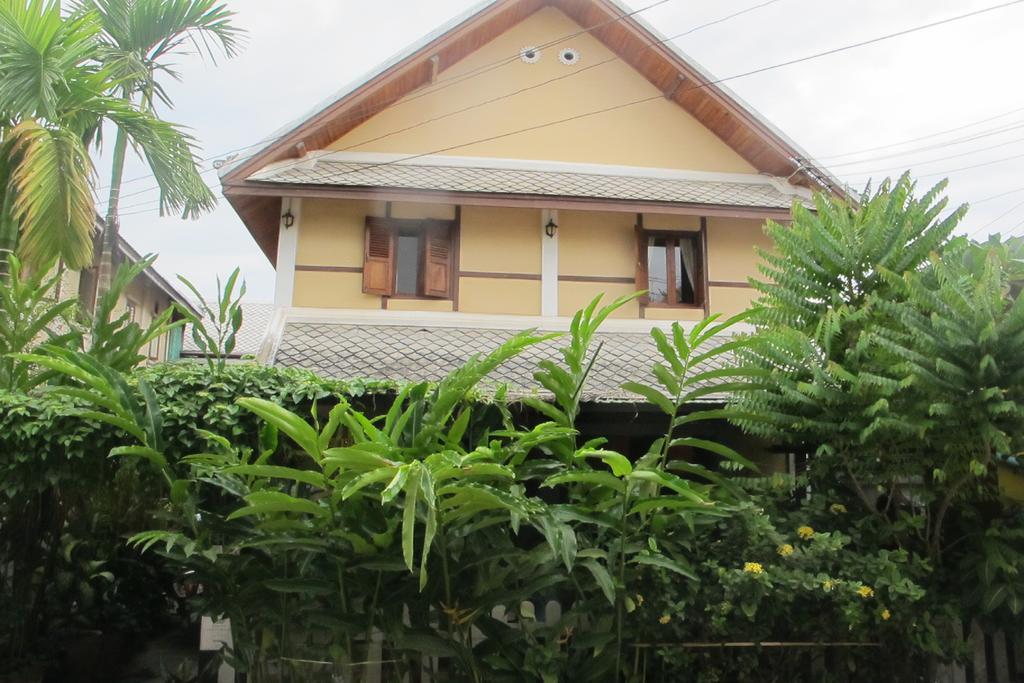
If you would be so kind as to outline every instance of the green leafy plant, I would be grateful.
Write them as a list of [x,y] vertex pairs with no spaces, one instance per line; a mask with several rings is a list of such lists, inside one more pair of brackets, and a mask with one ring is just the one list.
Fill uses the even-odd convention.
[[44,343],[64,347],[80,341],[80,334],[73,324],[75,299],[56,301],[55,292],[62,276],[62,271],[49,272],[50,268],[31,271],[23,268],[19,259],[12,254],[7,257],[9,279],[0,286],[0,387],[9,390],[27,391],[48,379],[48,375],[40,372],[29,363],[16,358],[12,354],[27,352]]
[[153,318],[145,328],[132,320],[131,313],[125,310],[118,314],[118,310],[128,288],[135,279],[152,265],[156,257],[150,254],[136,263],[125,262],[119,266],[110,287],[98,300],[91,316],[87,316],[88,324],[88,353],[98,364],[113,372],[126,371],[145,360],[145,356],[142,352],[152,341],[183,325],[184,320],[172,321],[175,308],[169,307]]
[[222,285],[219,276],[217,280],[217,297],[216,310],[210,307],[194,285],[182,275],[177,276],[193,294],[206,319],[196,315],[190,311],[183,311],[192,327],[192,337],[197,347],[204,356],[212,372],[223,372],[227,359],[234,351],[237,335],[243,323],[243,310],[241,301],[246,291],[246,286],[243,280],[235,296],[235,287],[240,274],[240,269],[236,268]]

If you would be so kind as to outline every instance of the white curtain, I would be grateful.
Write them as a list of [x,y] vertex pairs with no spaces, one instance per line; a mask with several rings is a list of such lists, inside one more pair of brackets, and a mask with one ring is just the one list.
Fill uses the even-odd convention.
[[679,250],[688,280],[692,289],[696,292],[694,278],[695,256],[695,249],[694,240],[686,238],[680,238],[678,241]]

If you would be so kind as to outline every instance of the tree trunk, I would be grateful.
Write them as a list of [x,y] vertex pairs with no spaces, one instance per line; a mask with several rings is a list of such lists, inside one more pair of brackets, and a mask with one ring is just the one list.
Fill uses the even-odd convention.
[[118,243],[120,226],[119,221],[119,203],[127,144],[127,138],[123,130],[119,128],[116,134],[107,209],[104,221],[101,252],[98,265],[97,280],[93,301],[85,302],[90,310],[94,309],[96,302],[110,289],[114,268],[114,255]]
[[13,192],[6,192],[2,197],[2,205],[0,205],[0,283],[5,282],[9,274],[8,261],[8,256],[14,254],[17,246],[19,235],[18,224],[12,214]]

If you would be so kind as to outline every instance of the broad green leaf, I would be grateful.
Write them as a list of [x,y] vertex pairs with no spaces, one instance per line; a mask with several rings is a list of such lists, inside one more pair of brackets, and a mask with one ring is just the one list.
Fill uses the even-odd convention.
[[240,398],[236,403],[273,425],[280,431],[287,435],[298,445],[315,461],[319,463],[321,457],[318,440],[318,435],[311,425],[295,414],[270,401],[257,398]]
[[627,382],[621,385],[624,390],[637,394],[660,409],[667,415],[674,415],[676,411],[676,407],[672,400],[670,399],[657,389],[637,382]]
[[759,468],[752,462],[733,449],[718,442],[692,437],[684,437],[675,439],[670,443],[670,447],[686,446],[687,447],[710,451],[755,472],[759,472]]
[[228,516],[228,521],[245,516],[281,512],[294,512],[323,517],[329,516],[330,512],[327,508],[307,499],[297,498],[281,492],[271,491],[261,491],[250,494],[245,497],[248,506],[235,511]]
[[630,561],[632,563],[658,567],[668,570],[694,581],[698,580],[697,577],[690,568],[682,564],[663,555],[655,554],[641,553],[633,557]]
[[613,474],[618,477],[622,477],[628,475],[632,470],[632,465],[626,457],[616,452],[602,449],[582,449],[575,454],[574,458],[596,458],[605,462],[611,469]]
[[542,485],[546,487],[553,487],[562,484],[583,483],[607,487],[619,493],[625,492],[626,485],[621,479],[607,472],[594,470],[596,471],[573,471],[555,475],[546,479]]
[[322,489],[326,487],[326,479],[322,473],[280,466],[264,465],[237,465],[223,469],[224,474],[236,474],[266,478],[286,479],[307,484]]
[[587,569],[593,576],[599,587],[611,605],[615,605],[615,586],[612,578],[606,567],[595,559],[582,559],[579,564]]
[[123,457],[127,456],[136,457],[140,457],[148,460],[158,467],[163,468],[167,467],[167,461],[164,455],[153,449],[145,446],[123,446],[111,449],[110,454],[111,457]]

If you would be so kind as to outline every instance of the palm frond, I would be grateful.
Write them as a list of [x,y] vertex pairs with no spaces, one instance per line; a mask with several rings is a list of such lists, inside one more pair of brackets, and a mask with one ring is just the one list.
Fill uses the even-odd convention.
[[12,213],[21,228],[20,253],[33,264],[41,264],[60,257],[73,269],[85,267],[92,259],[92,234],[95,224],[95,207],[91,188],[93,166],[82,140],[72,132],[62,128],[49,128],[33,119],[26,119],[12,129],[4,144],[5,154],[14,159],[10,174],[9,189],[14,195]]

